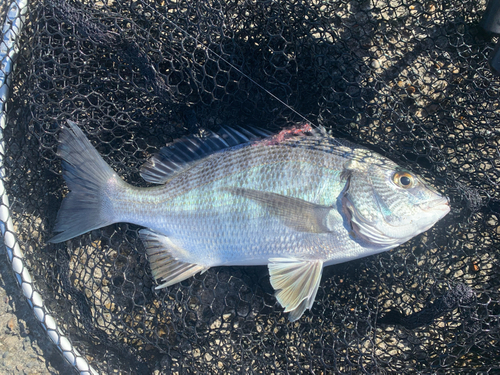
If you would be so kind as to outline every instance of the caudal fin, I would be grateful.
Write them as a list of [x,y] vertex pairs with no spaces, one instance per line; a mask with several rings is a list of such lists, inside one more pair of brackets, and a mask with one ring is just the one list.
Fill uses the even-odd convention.
[[115,222],[106,197],[104,191],[109,184],[124,183],[103,159],[75,123],[67,120],[68,126],[63,125],[59,140],[58,155],[63,159],[62,164],[63,176],[70,191],[63,201],[57,216],[54,232],[58,234],[48,241],[56,244],[65,241],[92,230],[106,226]]

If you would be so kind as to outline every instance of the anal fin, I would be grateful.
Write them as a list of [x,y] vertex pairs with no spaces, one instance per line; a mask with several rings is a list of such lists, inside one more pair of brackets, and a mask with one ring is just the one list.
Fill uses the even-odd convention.
[[161,279],[162,283],[154,289],[161,289],[173,285],[186,279],[200,272],[206,271],[209,267],[202,265],[182,261],[177,258],[179,254],[185,253],[185,250],[178,247],[166,236],[147,229],[139,230],[139,235],[145,246],[152,273],[155,280]]
[[280,304],[285,308],[284,312],[289,312],[289,320],[293,322],[301,317],[306,309],[310,309],[314,302],[318,289],[322,274],[323,264],[323,260],[306,260],[295,258],[270,258],[268,267],[270,274],[270,280],[271,284],[276,291],[275,295]]

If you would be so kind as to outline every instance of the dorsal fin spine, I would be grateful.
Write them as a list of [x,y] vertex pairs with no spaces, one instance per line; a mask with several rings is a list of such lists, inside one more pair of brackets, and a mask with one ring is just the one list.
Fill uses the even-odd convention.
[[266,132],[257,129],[254,131],[240,127],[238,130],[227,127],[222,127],[218,133],[210,132],[207,137],[203,139],[196,137],[186,137],[179,140],[170,145],[163,148],[147,162],[141,167],[141,176],[147,181],[152,183],[161,184],[166,183],[176,173],[205,157],[228,148],[247,143],[268,136]]

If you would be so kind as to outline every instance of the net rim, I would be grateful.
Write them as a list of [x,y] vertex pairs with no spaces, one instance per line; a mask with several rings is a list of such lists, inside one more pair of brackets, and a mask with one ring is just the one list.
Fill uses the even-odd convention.
[[12,219],[8,195],[5,189],[4,180],[5,176],[4,156],[5,145],[4,132],[7,122],[7,100],[9,99],[11,78],[15,67],[16,58],[20,47],[20,37],[24,24],[29,5],[27,0],[12,0],[5,11],[5,19],[2,30],[2,40],[0,46],[0,172],[0,230],[4,243],[9,263],[14,273],[15,278],[35,317],[41,324],[50,340],[54,343],[65,359],[80,375],[97,375],[98,373],[88,362],[86,358],[73,346],[70,339],[60,327],[56,319],[48,310],[42,296],[38,291],[26,265],[24,255],[18,241]]

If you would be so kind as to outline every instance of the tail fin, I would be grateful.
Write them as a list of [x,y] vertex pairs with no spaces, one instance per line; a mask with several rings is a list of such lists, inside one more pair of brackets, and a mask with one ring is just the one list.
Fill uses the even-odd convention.
[[113,218],[113,214],[105,203],[106,198],[104,191],[109,183],[118,183],[123,182],[103,159],[75,123],[67,120],[68,126],[63,125],[59,141],[58,155],[63,159],[62,164],[63,176],[70,191],[63,201],[57,216],[54,232],[58,233],[48,242],[57,243],[62,242],[95,229],[103,227],[116,222]]

